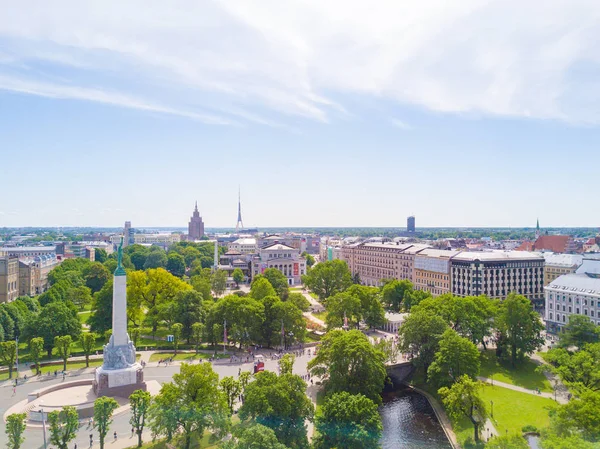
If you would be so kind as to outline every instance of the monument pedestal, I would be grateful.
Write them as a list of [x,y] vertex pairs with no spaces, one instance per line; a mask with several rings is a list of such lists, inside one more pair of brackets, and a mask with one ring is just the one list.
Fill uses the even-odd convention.
[[128,398],[135,390],[142,390],[146,391],[147,387],[144,381],[143,368],[138,362],[125,368],[117,369],[106,369],[102,367],[97,368],[96,371],[93,386],[95,394],[99,397],[103,396],[120,397]]

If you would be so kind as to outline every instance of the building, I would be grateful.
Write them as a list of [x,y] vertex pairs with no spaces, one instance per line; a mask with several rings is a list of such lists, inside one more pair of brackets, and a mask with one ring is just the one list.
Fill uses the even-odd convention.
[[409,216],[407,219],[407,232],[409,233],[413,233],[416,231],[415,220],[415,216]]
[[416,254],[431,246],[422,244],[405,244],[388,242],[384,243],[364,242],[342,247],[342,259],[346,261],[353,276],[358,276],[363,285],[380,286],[383,279],[404,279],[413,280],[413,267]]
[[[174,243],[180,242],[182,234],[176,233],[151,233],[147,234],[135,233],[133,235],[133,239],[132,244],[149,245],[157,245],[162,247],[167,248]],[[114,245],[118,245],[121,238],[120,234],[111,236],[111,241]]]
[[549,332],[558,333],[568,323],[570,314],[587,315],[594,324],[600,325],[600,260],[586,259],[576,273],[563,275],[559,277],[544,288],[545,294],[545,314],[546,328]]
[[451,276],[452,294],[459,296],[477,296],[483,294],[491,298],[503,299],[512,292],[525,296],[533,301],[542,302],[544,297],[543,285],[544,279],[544,258],[540,255],[533,253],[521,251],[492,251],[490,252],[461,252],[451,258]]
[[33,296],[38,295],[48,290],[49,286],[48,275],[50,271],[60,264],[60,261],[54,253],[49,255],[37,256],[33,258],[25,258],[19,260],[19,295],[28,296]]
[[197,201],[194,208],[193,214],[190,219],[188,226],[188,240],[194,241],[195,240],[200,240],[205,235],[204,228],[204,224],[202,218],[199,213],[197,206]]
[[[130,221],[126,221],[124,226],[123,235],[124,239],[123,243],[123,247],[125,247],[129,245],[134,244],[134,237],[135,231],[132,227]],[[120,242],[115,242],[118,243]]]
[[256,254],[258,250],[257,240],[254,238],[240,238],[232,242],[228,243],[228,251],[236,252],[244,255],[251,254]]
[[546,286],[552,282],[560,276],[567,274],[573,274],[583,262],[583,255],[575,254],[563,254],[547,253],[548,252],[542,254],[545,260],[544,275],[544,286]]
[[281,243],[275,243],[259,249],[258,255],[253,257],[251,261],[252,273],[252,277],[262,274],[266,268],[276,268],[280,271],[287,277],[289,285],[297,285],[302,283],[301,278],[306,272],[306,260],[301,256],[301,252],[297,249]]
[[421,251],[415,255],[413,277],[414,289],[430,292],[433,296],[437,296],[452,292],[451,279],[451,259],[461,252],[457,251],[433,249],[429,248]]
[[12,301],[18,297],[19,293],[19,260],[17,256],[12,256],[5,252],[0,252],[0,303]]
[[544,252],[548,251],[556,253],[573,253],[577,252],[577,246],[573,238],[567,235],[542,235],[534,242],[532,247],[533,251],[537,251]]
[[0,251],[4,251],[10,256],[19,258],[40,256],[52,254],[56,254],[57,246],[33,246],[29,247],[25,246],[20,247],[10,247],[0,248]]

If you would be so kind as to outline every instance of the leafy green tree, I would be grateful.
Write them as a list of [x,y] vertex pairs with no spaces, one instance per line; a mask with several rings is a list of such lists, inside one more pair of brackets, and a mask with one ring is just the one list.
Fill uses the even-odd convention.
[[82,333],[80,340],[81,344],[86,360],[86,367],[89,367],[89,357],[95,347],[97,336],[95,333],[89,332],[85,332],[87,333]]
[[290,374],[279,376],[272,372],[264,371],[255,375],[255,381],[247,385],[244,402],[239,411],[240,418],[244,421],[253,420],[272,429],[280,442],[294,449],[308,447],[307,432],[305,424],[306,420],[313,420],[314,406],[305,393],[306,383],[298,376]]
[[362,394],[378,403],[381,401],[380,394],[387,376],[384,364],[385,355],[371,344],[367,337],[361,331],[353,330],[345,332],[340,330],[331,330],[323,338],[321,347],[316,356],[307,365],[312,374],[322,377],[327,393],[346,391],[352,394]]
[[95,256],[94,258],[96,262],[104,263],[107,260],[108,256],[107,251],[101,248],[95,248]]
[[240,384],[242,394],[245,394],[245,390],[250,381],[252,374],[250,371],[242,371],[238,377]]
[[413,306],[420,304],[423,300],[428,299],[433,297],[430,292],[419,290],[413,290],[408,292],[404,295],[403,302],[403,309],[406,311],[410,311]]
[[261,325],[261,342],[267,347],[272,347],[274,343],[279,342],[278,338],[281,338],[281,330],[282,326],[280,321],[278,320],[277,305],[281,303],[280,298],[274,294],[262,298],[261,303],[263,306],[263,317]]
[[180,323],[175,323],[171,326],[171,330],[173,337],[173,341],[174,353],[177,354],[179,343],[181,336],[183,325]]
[[107,268],[103,264],[99,262],[95,262],[85,269],[84,273],[85,285],[90,289],[93,294],[101,290],[104,285],[111,279],[111,274]]
[[23,435],[26,428],[27,413],[14,413],[6,416],[6,423],[5,432],[8,438],[7,449],[19,449],[24,441],[25,439]]
[[227,276],[227,272],[223,270],[216,270],[213,274],[211,280],[211,287],[216,296],[221,296],[225,292],[226,288]]
[[225,319],[227,322],[228,341],[240,343],[240,346],[244,344],[249,344],[260,339],[261,325],[264,319],[264,305],[250,297],[239,297],[235,295],[228,295],[218,300],[210,310],[206,319],[206,325],[207,331],[212,331],[210,338],[213,343],[219,343],[223,341],[223,326]]
[[113,284],[112,279],[105,284],[99,292],[95,293],[93,300],[93,311],[88,319],[88,323],[92,331],[101,334],[112,327],[112,311],[113,289]]
[[151,402],[151,395],[149,392],[141,390],[136,390],[131,394],[129,398],[131,410],[131,414],[130,423],[138,437],[138,443],[137,447],[142,447],[142,436]]
[[542,432],[541,439],[539,443],[542,449],[596,449],[596,447],[593,443],[586,441],[578,434],[558,434],[552,430],[543,429]]
[[61,449],[68,449],[68,443],[74,439],[79,426],[79,420],[76,408],[72,406],[65,406],[60,411],[56,410],[48,413],[48,419],[50,435],[50,443]]
[[204,324],[200,323],[201,322],[197,322],[191,325],[191,338],[195,346],[196,354],[198,354],[200,346],[204,332],[205,327]]
[[439,342],[439,348],[435,355],[434,361],[430,366],[428,370],[428,377],[436,381],[438,386],[449,385],[454,382],[463,375],[467,375],[472,379],[476,379],[479,373],[480,367],[480,359],[479,352],[475,344],[465,338],[460,336],[453,329],[447,329],[442,336]]
[[450,388],[444,387],[438,390],[440,397],[449,416],[456,420],[467,418],[473,426],[474,430],[474,441],[478,444],[480,435],[480,430],[485,423],[487,416],[485,405],[479,394],[480,384],[465,375],[457,380]]
[[486,449],[529,449],[529,445],[523,437],[519,435],[504,435],[493,438],[485,446]]
[[303,252],[302,255],[306,260],[306,264],[308,268],[310,268],[314,266],[315,262],[315,258],[311,255],[306,252]]
[[30,356],[36,367],[36,375],[40,375],[40,368],[39,364],[41,359],[44,348],[44,339],[40,337],[35,337],[30,340],[29,345],[30,352]]
[[325,320],[329,329],[343,326],[345,316],[349,323],[354,323],[355,328],[359,328],[360,321],[362,317],[362,310],[360,300],[361,299],[347,291],[338,293],[328,298],[326,304],[327,315]]
[[233,414],[234,410],[234,405],[241,392],[241,386],[239,381],[235,379],[231,376],[226,376],[220,380],[219,385],[221,390],[225,396],[229,410],[229,414]]
[[18,303],[13,301],[13,302],[0,304],[0,307],[9,315],[12,320],[14,324],[14,337],[20,337],[25,327],[27,317],[30,315],[25,308]]
[[89,304],[92,302],[92,297],[91,292],[89,288],[85,286],[79,287],[73,287],[68,289],[66,295],[66,299],[82,310]]
[[283,355],[279,361],[280,373],[280,375],[287,374],[293,374],[293,367],[295,360],[295,355],[293,354],[288,353],[288,354]]
[[382,326],[385,322],[385,312],[381,300],[381,295],[379,289],[375,287],[364,286],[354,284],[348,288],[347,292],[359,298],[361,311],[361,319],[371,328]]
[[275,290],[277,294],[282,300],[286,300],[288,296],[289,292],[289,286],[287,278],[281,271],[276,268],[266,268],[262,274],[262,276],[268,280]]
[[387,362],[396,363],[399,352],[398,347],[391,339],[389,340],[385,338],[381,338],[374,346],[383,353],[385,357],[384,361]]
[[390,282],[386,283],[382,289],[383,302],[390,310],[399,311],[406,296],[413,292],[413,284],[408,280],[393,280]]
[[143,270],[146,262],[147,257],[149,253],[149,249],[148,248],[138,244],[133,244],[135,245],[130,245],[126,247],[124,251],[129,255],[131,261],[134,266],[135,270]]
[[141,333],[141,329],[138,327],[134,327],[130,329],[129,334],[135,346],[137,346],[139,337],[140,337]]
[[4,308],[0,308],[0,326],[3,331],[3,336],[5,340],[13,340],[15,337],[15,325],[14,321],[7,312]]
[[0,360],[2,364],[7,366],[9,371],[9,379],[12,379],[13,370],[15,366],[16,356],[16,342],[11,340],[3,342],[0,343]]
[[40,310],[40,305],[37,299],[36,298],[32,298],[28,296],[19,296],[16,301],[23,303],[26,307],[30,313],[38,313]]
[[299,309],[303,312],[307,312],[310,308],[310,302],[305,298],[303,294],[299,293],[295,293],[291,292],[293,293],[289,293],[287,300],[288,302],[292,303]]
[[167,267],[168,260],[165,251],[160,248],[156,250],[151,250],[147,256],[143,266],[144,270],[161,268],[164,269]]
[[600,341],[600,335],[596,326],[590,319],[589,316],[573,314],[574,315],[569,315],[568,322],[563,328],[559,341],[560,346],[567,348],[574,345],[580,349],[587,343],[595,343]]
[[173,275],[179,277],[184,277],[185,273],[186,266],[184,257],[182,255],[172,252],[170,252],[168,256],[167,261],[166,269]]
[[230,425],[227,402],[219,387],[219,377],[213,370],[210,363],[203,363],[196,365],[181,364],[180,373],[173,376],[173,382],[169,384],[164,383],[151,408],[151,417],[150,426],[155,434],[165,434],[169,440],[178,429],[182,431],[184,439],[183,448],[190,449],[192,433],[202,435],[205,429],[210,428],[218,435],[228,430]]
[[257,300],[261,300],[266,297],[278,296],[272,284],[264,276],[258,275],[254,277],[251,285],[250,296]]
[[244,276],[243,272],[240,268],[236,268],[233,270],[232,277],[233,279],[236,284],[236,287],[239,287],[239,284],[243,282],[244,278]]
[[315,425],[318,435],[314,443],[315,449],[334,449],[338,448],[351,449],[378,449],[383,427],[377,404],[362,394],[354,395],[347,392],[340,392],[329,396],[317,414],[315,420]]
[[54,346],[56,350],[57,354],[63,361],[63,370],[66,371],[67,367],[67,361],[70,355],[71,351],[71,347],[73,340],[69,334],[64,336],[56,336],[54,339]]
[[199,275],[195,275],[190,278],[190,283],[193,289],[198,292],[202,294],[204,300],[212,300],[210,276],[207,278]]
[[538,315],[533,309],[530,301],[523,296],[512,293],[501,303],[496,321],[497,327],[502,336],[499,339],[500,349],[504,346],[510,351],[510,358],[512,366],[516,366],[517,361],[532,353],[542,345],[544,340],[541,336],[543,325]]
[[284,347],[288,347],[292,344],[299,342],[301,343],[305,341],[306,331],[306,323],[302,311],[289,301],[280,301],[274,305],[275,316],[278,323],[283,323],[284,337]]
[[246,427],[240,427],[235,430],[231,440],[221,445],[221,449],[287,449],[287,447],[279,442],[275,433],[271,428],[258,424],[253,424]]
[[553,424],[559,431],[561,435],[580,434],[585,440],[592,441],[597,441],[600,437],[600,392],[585,390],[580,392],[578,397],[573,399],[566,404],[560,406],[556,412]]
[[204,321],[205,311],[203,305],[203,298],[202,294],[194,290],[185,290],[177,293],[175,299],[170,304],[172,305],[168,309],[171,316],[167,321],[174,322],[182,324],[182,338],[186,340],[189,344],[192,337],[192,325],[197,322]]
[[427,373],[430,365],[433,362],[435,354],[438,351],[440,339],[447,328],[446,324],[442,318],[428,311],[415,311],[410,314],[403,323],[399,330],[399,350],[404,353],[409,353],[414,356],[413,363],[416,366],[422,368],[425,374]]
[[120,406],[114,398],[104,396],[96,399],[94,402],[94,428],[96,428],[99,434],[100,445],[100,449],[104,449],[105,438],[112,423],[113,412]]
[[325,300],[334,295],[345,290],[352,285],[352,276],[345,261],[337,260],[332,260],[319,263],[309,270],[302,278],[303,284],[316,294],[321,300]]

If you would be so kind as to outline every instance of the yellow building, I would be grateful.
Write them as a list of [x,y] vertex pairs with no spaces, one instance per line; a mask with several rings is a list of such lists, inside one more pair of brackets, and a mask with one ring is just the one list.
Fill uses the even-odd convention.
[[544,253],[543,255],[545,260],[544,273],[544,286],[548,285],[560,276],[568,274],[573,274],[582,263],[583,261],[583,256],[579,254]]
[[18,281],[19,279],[19,262],[17,257],[7,255],[5,252],[0,252],[0,302],[8,302],[12,301],[18,297],[19,289]]
[[424,249],[415,256],[413,276],[414,289],[430,292],[433,296],[437,296],[452,292],[451,278],[450,271],[451,266],[450,262],[452,257],[460,253],[460,251],[443,250],[433,249]]

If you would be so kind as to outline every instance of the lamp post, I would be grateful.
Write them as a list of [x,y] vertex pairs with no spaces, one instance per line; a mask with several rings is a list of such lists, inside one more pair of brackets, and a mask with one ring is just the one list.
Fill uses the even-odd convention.
[[18,381],[19,373],[19,363],[18,354],[19,344],[18,337],[19,336],[15,337],[16,343],[16,377]]
[[43,433],[44,449],[47,449],[47,445],[46,428],[44,415],[44,411],[43,407],[40,407],[40,409],[42,417],[42,427]]
[[555,379],[554,386],[554,397],[556,403],[557,401],[557,393],[558,381],[559,380]]
[[493,375],[492,373],[490,377],[491,379],[491,385],[494,386],[494,382]]
[[493,400],[490,400],[491,406],[491,417],[493,420]]

